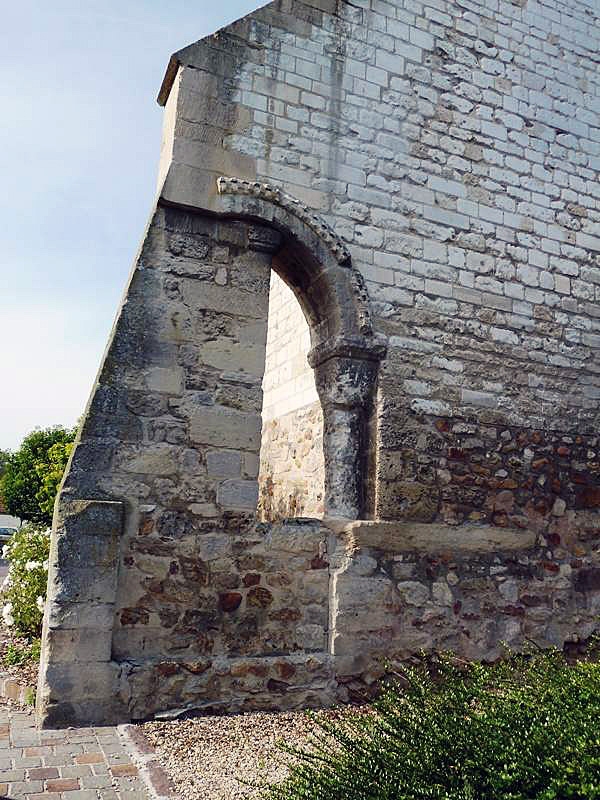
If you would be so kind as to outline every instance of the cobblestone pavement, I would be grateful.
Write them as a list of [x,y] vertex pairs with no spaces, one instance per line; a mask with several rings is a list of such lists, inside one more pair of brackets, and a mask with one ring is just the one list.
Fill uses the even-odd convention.
[[33,713],[7,706],[0,706],[0,800],[42,800],[145,800],[149,798],[127,745],[115,727],[84,728],[40,731],[35,728]]

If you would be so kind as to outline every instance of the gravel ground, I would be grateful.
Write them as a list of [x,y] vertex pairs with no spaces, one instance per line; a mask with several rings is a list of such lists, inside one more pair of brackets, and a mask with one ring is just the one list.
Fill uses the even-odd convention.
[[[283,739],[289,746],[305,745],[313,723],[304,711],[270,713],[260,712],[227,716],[209,716],[165,722],[149,722],[142,726],[145,735],[157,750],[162,764],[174,782],[183,800],[247,800],[260,797],[260,790],[245,786],[242,782],[282,781],[287,771],[283,761],[286,757],[277,746]],[[315,713],[320,716],[339,716],[339,711],[320,711]]]

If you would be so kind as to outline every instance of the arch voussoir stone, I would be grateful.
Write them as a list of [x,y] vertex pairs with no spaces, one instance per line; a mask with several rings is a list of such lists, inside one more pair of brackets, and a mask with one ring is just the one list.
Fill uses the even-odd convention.
[[[219,177],[216,182],[221,198],[220,210],[226,215],[243,219],[252,219],[272,225],[286,232],[285,245],[291,250],[286,255],[287,273],[284,278],[295,289],[297,277],[290,262],[300,260],[299,269],[311,270],[311,280],[315,282],[323,275],[327,276],[324,282],[335,295],[335,308],[327,309],[332,318],[339,314],[341,327],[331,335],[339,335],[372,337],[373,330],[367,290],[363,277],[352,265],[350,251],[322,217],[314,213],[305,204],[278,188],[265,183],[247,181],[237,178]],[[294,244],[302,249],[300,254],[294,252]],[[305,304],[307,298],[299,296],[300,303]]]
[[349,251],[343,242],[321,216],[315,213],[305,204],[279,188],[266,183],[249,181],[238,178],[229,178],[224,176],[217,179],[218,190],[221,195],[231,195],[241,197],[250,197],[271,203],[288,212],[305,224],[330,248],[333,255],[340,264],[348,263],[351,257]]

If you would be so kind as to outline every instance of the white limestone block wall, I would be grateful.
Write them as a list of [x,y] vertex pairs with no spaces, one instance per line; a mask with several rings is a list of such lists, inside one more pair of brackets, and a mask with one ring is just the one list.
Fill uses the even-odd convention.
[[272,271],[269,301],[269,314],[265,373],[263,381],[263,423],[283,416],[318,402],[313,369],[308,365],[307,356],[311,346],[309,328],[299,303],[292,291],[276,273]]
[[323,436],[323,415],[315,384],[314,372],[306,359],[311,346],[309,328],[300,305],[292,291],[273,270],[271,278],[265,372],[263,382],[263,422],[259,482],[260,511],[263,518],[269,520],[296,516],[321,517],[323,513],[324,483]]
[[[364,276],[381,329],[389,335],[388,375],[397,374],[393,359],[412,365],[397,387],[417,412],[455,416],[495,412],[517,426],[534,427],[569,419],[589,430],[596,428],[600,378],[599,255],[600,251],[600,74],[597,57],[600,46],[600,3],[596,0],[342,0],[296,0],[292,3],[271,3],[216,35],[175,54],[180,72],[166,81],[163,94],[185,117],[164,149],[171,159],[163,196],[183,203],[200,201],[213,208],[216,177],[223,174],[272,183],[319,212],[348,245],[354,265]],[[525,372],[533,373],[529,381],[514,380]]]

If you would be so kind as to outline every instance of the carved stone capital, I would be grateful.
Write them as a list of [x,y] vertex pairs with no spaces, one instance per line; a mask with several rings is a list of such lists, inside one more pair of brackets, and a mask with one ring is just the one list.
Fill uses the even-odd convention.
[[383,337],[377,335],[373,337],[339,337],[320,343],[311,349],[308,354],[308,363],[315,369],[325,362],[333,358],[351,359],[380,362],[387,354],[387,340]]
[[370,401],[376,382],[378,370],[378,361],[361,358],[332,357],[317,366],[315,370],[316,387],[324,410],[331,406],[348,409],[365,407]]

